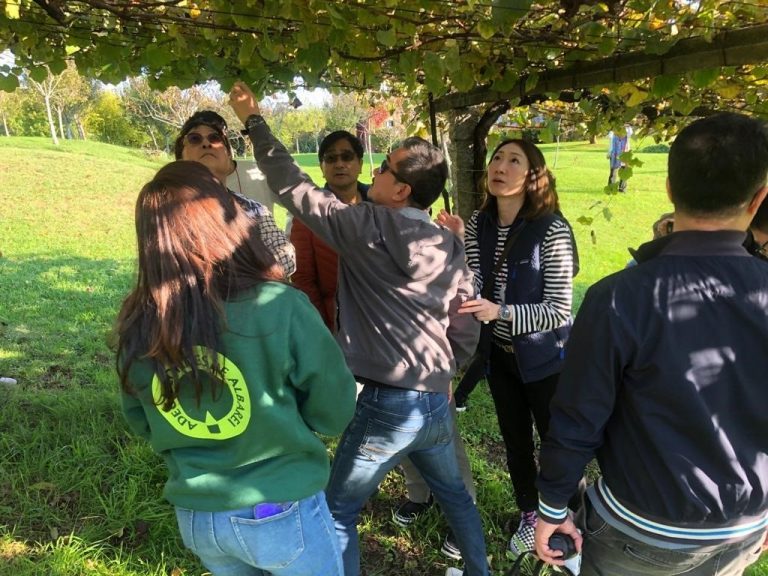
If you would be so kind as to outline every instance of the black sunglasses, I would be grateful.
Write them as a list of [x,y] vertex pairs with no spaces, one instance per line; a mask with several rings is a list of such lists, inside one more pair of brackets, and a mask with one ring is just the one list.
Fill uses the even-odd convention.
[[216,132],[212,132],[206,135],[195,132],[187,133],[184,138],[187,144],[194,146],[199,146],[205,141],[213,145],[224,143],[224,139],[222,135]]
[[411,185],[407,181],[396,172],[389,163],[386,157],[382,162],[379,168],[379,174],[383,174],[387,172],[391,172],[395,179],[403,183]]
[[355,153],[351,151],[345,151],[338,154],[327,154],[323,156],[323,162],[327,164],[331,164],[336,163],[339,159],[343,162],[349,162],[353,161],[357,157]]

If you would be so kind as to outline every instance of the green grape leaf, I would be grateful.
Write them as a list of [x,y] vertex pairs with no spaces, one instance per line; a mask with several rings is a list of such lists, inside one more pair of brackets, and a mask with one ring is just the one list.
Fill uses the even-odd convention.
[[651,90],[652,95],[658,98],[662,98],[670,96],[676,92],[680,85],[681,81],[681,77],[678,75],[661,75],[655,77],[653,80],[653,84]]
[[12,92],[19,87],[19,82],[17,76],[10,74],[0,74],[0,90],[7,92]]

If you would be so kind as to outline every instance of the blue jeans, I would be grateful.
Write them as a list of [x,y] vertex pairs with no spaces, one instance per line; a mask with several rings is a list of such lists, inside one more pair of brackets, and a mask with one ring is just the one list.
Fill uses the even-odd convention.
[[215,513],[176,508],[177,519],[184,545],[199,557],[205,567],[215,576],[343,576],[341,552],[323,491],[312,496],[293,503],[284,511],[266,518],[255,519],[253,507]]
[[639,541],[607,524],[594,508],[588,497],[584,497],[584,504],[576,520],[584,536],[582,555],[581,576],[741,576],[747,567],[759,559],[764,531],[736,542],[669,550]]
[[407,456],[425,479],[452,529],[465,563],[465,576],[486,576],[488,572],[485,543],[480,516],[463,482],[455,455],[452,418],[447,395],[443,394],[366,385],[359,396],[354,417],[342,436],[334,458],[327,495],[343,555],[345,576],[357,576],[361,573],[357,525],[361,509],[389,471]]

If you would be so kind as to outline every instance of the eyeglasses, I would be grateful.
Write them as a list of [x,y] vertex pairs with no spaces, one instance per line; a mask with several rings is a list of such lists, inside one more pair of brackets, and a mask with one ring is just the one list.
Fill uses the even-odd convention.
[[391,172],[395,179],[399,181],[404,183],[409,184],[406,180],[397,173],[391,166],[388,161],[388,158],[385,158],[382,162],[379,168],[379,174],[383,174],[387,172]]
[[327,164],[333,164],[340,160],[343,162],[350,162],[357,158],[356,154],[352,151],[347,150],[338,154],[327,154],[323,156],[323,162]]
[[224,140],[223,136],[217,132],[212,132],[206,135],[195,132],[187,133],[184,138],[187,144],[194,146],[202,145],[205,140],[212,145],[222,144]]

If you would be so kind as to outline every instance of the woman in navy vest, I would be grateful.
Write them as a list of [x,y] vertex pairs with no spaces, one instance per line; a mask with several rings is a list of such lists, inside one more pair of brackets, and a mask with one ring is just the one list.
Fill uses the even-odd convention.
[[[483,324],[489,340],[488,380],[507,453],[507,463],[518,507],[522,514],[520,524],[509,544],[514,555],[533,549],[538,495],[535,485],[537,472],[532,424],[533,419],[540,437],[546,435],[549,419],[549,402],[554,393],[564,358],[564,348],[571,324],[572,282],[574,271],[574,243],[570,226],[559,213],[559,204],[553,177],[540,150],[529,141],[505,140],[494,150],[486,171],[484,203],[479,211],[475,211],[466,225],[465,242],[468,264],[475,276],[479,298],[463,304],[461,312],[474,314]],[[460,234],[464,225],[459,218],[442,213],[437,220]],[[504,257],[508,239],[510,244]]]

